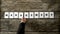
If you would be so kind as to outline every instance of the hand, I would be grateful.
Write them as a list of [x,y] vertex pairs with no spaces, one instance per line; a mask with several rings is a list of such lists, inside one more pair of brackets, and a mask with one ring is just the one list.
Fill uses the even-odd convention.
[[26,18],[21,18],[21,22],[25,23],[27,21]]

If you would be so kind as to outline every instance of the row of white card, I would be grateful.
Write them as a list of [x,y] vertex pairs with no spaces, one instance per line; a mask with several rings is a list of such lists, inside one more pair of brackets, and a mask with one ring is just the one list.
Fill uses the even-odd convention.
[[54,18],[54,12],[5,12],[4,14],[4,18],[24,18],[22,17],[27,18]]

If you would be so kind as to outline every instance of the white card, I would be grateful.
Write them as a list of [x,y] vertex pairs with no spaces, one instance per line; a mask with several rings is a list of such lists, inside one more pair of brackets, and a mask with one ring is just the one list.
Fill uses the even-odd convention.
[[34,16],[36,17],[34,18],[38,18],[38,12],[35,12]]
[[4,14],[4,18],[9,18],[9,12],[5,12]]
[[49,18],[49,12],[45,12],[44,16],[45,14],[45,18]]
[[24,18],[28,18],[28,12],[24,12]]
[[40,18],[44,18],[44,12],[40,12]]
[[9,18],[13,18],[14,14],[13,16],[13,12],[9,12]]
[[54,18],[54,12],[50,12],[50,18]]
[[33,12],[29,12],[30,15],[28,16],[31,18],[33,18]]
[[19,12],[19,18],[23,18],[23,12]]
[[14,12],[14,18],[18,18],[18,12]]

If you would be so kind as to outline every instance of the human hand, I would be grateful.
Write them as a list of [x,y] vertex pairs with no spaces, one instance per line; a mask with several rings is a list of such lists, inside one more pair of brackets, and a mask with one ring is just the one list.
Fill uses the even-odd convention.
[[26,18],[21,18],[21,22],[25,23],[27,20]]

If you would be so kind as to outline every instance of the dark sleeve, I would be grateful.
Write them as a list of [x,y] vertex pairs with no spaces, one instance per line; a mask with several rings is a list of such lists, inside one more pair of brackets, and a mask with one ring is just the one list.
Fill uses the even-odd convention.
[[24,34],[25,28],[25,23],[20,23],[19,26],[17,33],[18,34]]

